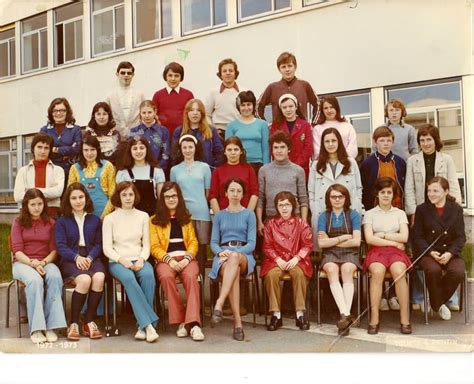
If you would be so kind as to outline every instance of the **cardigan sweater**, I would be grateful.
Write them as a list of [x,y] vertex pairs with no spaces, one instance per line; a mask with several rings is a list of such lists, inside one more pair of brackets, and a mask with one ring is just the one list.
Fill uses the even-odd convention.
[[[74,261],[78,255],[80,235],[79,228],[74,216],[70,217],[63,216],[57,220],[54,231],[56,240],[57,250],[61,260]],[[99,218],[92,214],[86,214],[83,227],[83,233],[88,256],[93,260],[102,255],[102,224]]]
[[13,256],[13,262],[17,261],[15,254],[17,252],[22,252],[31,259],[41,260],[47,256],[56,249],[54,234],[54,220],[50,219],[48,222],[44,222],[42,219],[32,220],[32,228],[22,227],[17,217],[12,224],[11,237],[11,248]]
[[184,107],[188,101],[194,98],[194,96],[192,92],[184,88],[180,87],[178,92],[172,89],[169,94],[166,86],[165,88],[158,90],[153,96],[152,100],[156,107],[160,122],[163,125],[170,131],[170,137],[173,137],[173,133],[176,128],[182,124]]
[[239,93],[239,92],[247,90],[240,86],[222,89],[222,83],[220,86],[210,91],[210,92],[206,99],[205,104],[206,113],[209,124],[219,129],[225,130],[229,122],[239,118],[239,112],[236,106],[236,99]]
[[[153,216],[149,219],[150,237],[150,243],[151,255],[156,259],[161,262],[167,253],[169,243],[171,228],[171,224],[169,223],[164,227],[152,223]],[[192,222],[191,220],[189,223],[181,227],[183,234],[183,239],[186,250],[188,252],[195,258],[198,250],[198,242]]]

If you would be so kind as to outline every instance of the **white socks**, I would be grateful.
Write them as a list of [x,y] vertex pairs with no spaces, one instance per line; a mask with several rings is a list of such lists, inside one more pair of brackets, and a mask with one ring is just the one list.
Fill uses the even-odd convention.
[[354,291],[354,285],[351,281],[351,283],[343,283],[342,287],[343,291],[344,299],[348,313],[350,314],[353,299]]
[[299,317],[303,316],[304,315],[304,311],[300,310],[297,310],[296,313],[296,318],[299,319]]
[[337,306],[341,314],[343,314],[347,316],[351,314],[347,307],[345,299],[343,290],[340,283],[338,282],[336,283],[330,284],[330,289],[331,291]]
[[279,311],[275,311],[273,312],[273,316],[274,316],[278,319],[282,318],[281,317],[281,312]]

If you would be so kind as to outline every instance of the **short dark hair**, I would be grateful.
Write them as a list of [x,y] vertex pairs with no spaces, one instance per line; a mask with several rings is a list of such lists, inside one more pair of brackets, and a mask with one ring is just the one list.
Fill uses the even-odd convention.
[[290,151],[292,146],[291,138],[288,133],[285,132],[281,130],[277,130],[270,138],[270,151],[272,151],[273,145],[275,143],[285,143]]
[[51,152],[51,150],[53,146],[54,142],[53,138],[47,134],[43,132],[38,132],[40,133],[35,134],[32,140],[30,149],[33,156],[34,158],[34,149],[38,143],[44,143],[50,146],[50,150],[48,155],[48,159]]
[[240,178],[236,177],[232,177],[225,182],[224,186],[224,190],[226,193],[228,189],[230,185],[230,184],[234,182],[238,184],[242,187],[242,191],[244,195],[246,191],[246,183]]
[[291,63],[293,63],[297,68],[297,63],[295,55],[289,52],[284,52],[280,54],[277,59],[277,66],[278,70],[279,68],[282,64]]
[[[432,184],[436,183],[440,184],[440,185],[444,191],[448,191],[449,193],[450,188],[449,181],[445,178],[440,176],[436,176],[432,178],[426,183],[427,187]],[[454,202],[456,201],[455,197],[451,195],[448,193],[446,200]]]
[[278,202],[283,200],[287,200],[291,203],[292,207],[291,215],[294,215],[298,206],[298,204],[295,195],[288,191],[281,191],[276,194],[274,198],[274,206],[277,213],[279,213],[278,208]]
[[42,191],[35,188],[31,188],[26,191],[22,201],[22,205],[20,211],[18,219],[21,226],[25,228],[32,228],[32,221],[31,216],[29,212],[28,205],[29,201],[37,198],[41,198],[43,202],[44,206],[40,216],[44,223],[49,222],[50,218],[47,212],[48,208],[47,202],[45,197]]
[[374,142],[376,142],[379,138],[386,137],[391,137],[394,141],[395,137],[393,131],[388,127],[384,125],[377,127],[374,131],[372,137]]
[[203,150],[202,145],[200,141],[196,139],[196,141],[189,137],[183,137],[185,138],[181,138],[175,143],[174,154],[175,154],[174,158],[175,158],[177,163],[182,163],[180,162],[184,161],[184,157],[181,151],[181,146],[182,142],[190,142],[194,143],[195,147],[195,151],[194,158],[195,161],[201,161],[203,158]]
[[181,77],[181,81],[185,80],[184,79],[184,69],[182,65],[176,62],[172,62],[168,64],[167,64],[164,69],[163,72],[163,78],[166,82],[166,78],[167,74],[170,70],[176,73],[179,73]]
[[134,183],[130,181],[124,181],[117,184],[114,192],[110,199],[111,204],[115,207],[120,208],[121,208],[122,205],[120,197],[120,193],[125,190],[129,188],[131,188],[133,191],[135,195],[134,203],[134,207],[136,207],[140,202],[141,198],[138,190]]
[[67,99],[63,97],[59,97],[54,99],[53,99],[50,104],[47,111],[48,115],[47,117],[50,124],[54,125],[53,110],[56,105],[60,104],[64,104],[64,105],[66,109],[66,116],[65,120],[66,124],[73,124],[75,123],[75,119],[73,116],[73,112],[71,107]]
[[81,144],[81,148],[79,153],[77,163],[82,167],[80,168],[85,169],[87,166],[87,161],[84,156],[83,151],[84,145],[87,145],[96,149],[97,152],[97,156],[95,160],[98,166],[98,167],[102,167],[102,165],[101,160],[103,155],[102,154],[101,150],[100,143],[96,136],[94,136],[91,134],[86,132],[84,136]]
[[236,98],[236,107],[239,112],[240,112],[240,108],[241,104],[245,102],[249,102],[252,103],[253,109],[253,114],[255,114],[256,110],[256,98],[254,94],[251,90],[247,90],[249,91],[244,91],[240,92]]
[[221,60],[218,65],[218,71],[216,74],[222,81],[221,70],[222,72],[222,67],[227,64],[232,64],[234,67],[235,75],[235,79],[237,79],[240,72],[238,70],[238,66],[236,62],[232,59],[231,58],[228,58]]
[[106,126],[109,131],[116,126],[116,123],[113,117],[112,111],[111,108],[108,103],[104,102],[99,102],[94,105],[94,106],[92,111],[90,120],[88,124],[88,126],[94,130],[98,128],[97,122],[96,122],[95,118],[95,114],[101,107],[108,115],[108,121]]
[[351,205],[350,193],[346,187],[340,184],[332,184],[327,190],[325,195],[325,199],[326,211],[331,212],[332,210],[332,206],[330,198],[330,192],[335,191],[339,192],[344,195],[345,199],[343,209],[345,211],[349,210]]
[[131,69],[134,75],[135,69],[132,63],[128,61],[123,61],[119,63],[116,70],[116,73],[119,73],[120,69]]
[[393,192],[393,196],[394,198],[398,195],[398,190],[396,182],[392,178],[388,177],[381,177],[376,180],[374,184],[374,193],[376,197],[380,191],[385,188],[391,188]]
[[417,141],[420,146],[420,140],[421,136],[430,136],[434,139],[436,151],[440,151],[443,147],[443,144],[440,137],[439,129],[433,125],[429,124],[424,124],[418,129],[417,136]]
[[76,182],[69,185],[66,189],[61,201],[61,213],[66,217],[73,217],[73,210],[70,201],[70,196],[73,191],[77,190],[82,191],[85,195],[86,202],[84,210],[88,213],[92,213],[94,211],[94,207],[93,202],[85,186],[78,182]]

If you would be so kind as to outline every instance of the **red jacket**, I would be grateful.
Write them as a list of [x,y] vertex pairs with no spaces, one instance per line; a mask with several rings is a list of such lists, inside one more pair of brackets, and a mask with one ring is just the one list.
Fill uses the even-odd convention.
[[[300,166],[304,169],[307,181],[309,173],[309,161],[313,154],[312,131],[312,127],[307,121],[297,117],[291,135],[292,147],[289,156],[290,161]],[[270,129],[270,136],[280,129],[290,135],[286,120],[279,123],[273,122]]]
[[262,263],[260,275],[264,276],[273,268],[278,266],[275,260],[279,257],[286,261],[288,261],[295,256],[300,259],[297,265],[302,269],[307,278],[311,278],[313,272],[313,268],[310,255],[313,248],[313,237],[311,228],[304,220],[296,216],[293,216],[287,220],[277,216],[265,223],[263,250],[265,257]]

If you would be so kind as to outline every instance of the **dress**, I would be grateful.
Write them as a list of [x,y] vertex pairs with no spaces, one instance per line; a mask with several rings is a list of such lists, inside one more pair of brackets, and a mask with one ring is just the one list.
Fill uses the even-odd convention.
[[[253,254],[256,243],[256,218],[254,212],[245,208],[238,212],[230,212],[226,209],[215,214],[212,230],[211,241],[211,249],[214,254],[212,269],[208,276],[212,279],[216,279],[218,275],[220,267],[218,254],[224,250],[229,249],[244,254],[248,261],[246,275],[252,274],[256,263]],[[220,245],[231,241],[242,241],[244,245],[238,246]]]
[[[361,231],[361,222],[360,215],[355,210],[343,211],[338,217],[334,212],[328,212],[326,211],[320,214],[318,221],[318,232],[324,232],[331,238],[347,234],[353,234],[353,231],[357,230]],[[321,268],[327,263],[331,262],[339,264],[350,263],[355,264],[360,270],[361,268],[359,252],[359,247],[346,248],[334,246],[335,247],[325,248],[323,250],[323,258],[321,262]]]

